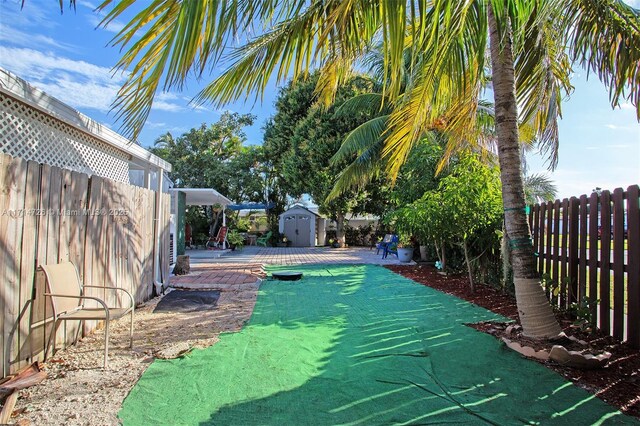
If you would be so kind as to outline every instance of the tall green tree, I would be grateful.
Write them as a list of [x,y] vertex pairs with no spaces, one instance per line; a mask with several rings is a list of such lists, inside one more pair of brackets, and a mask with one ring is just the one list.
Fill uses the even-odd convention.
[[[197,128],[193,128],[175,139],[169,132],[157,138],[154,145],[150,150],[155,154],[171,163],[173,167],[170,177],[177,187],[206,188],[213,188],[236,202],[264,202],[263,153],[261,146],[245,146],[246,137],[242,129],[253,123],[255,117],[251,115],[225,112],[216,123],[209,125],[203,124]],[[221,210],[214,211],[210,206],[205,212],[213,229],[220,220]],[[214,233],[215,229],[209,231]]]
[[495,168],[484,165],[475,157],[471,155],[464,155],[450,174],[441,181],[439,190],[443,208],[448,214],[448,219],[451,223],[450,232],[462,247],[467,267],[471,291],[475,291],[475,286],[469,250],[469,241],[478,231],[489,228],[489,232],[499,228],[501,215],[501,192],[499,174]]
[[[222,103],[263,91],[272,75],[280,82],[305,75],[314,66],[322,72],[316,89],[322,102],[330,103],[339,84],[347,81],[353,66],[376,40],[382,39],[385,75],[385,90],[394,100],[402,89],[406,47],[411,48],[410,59],[419,74],[389,118],[383,155],[388,161],[390,174],[395,174],[425,130],[446,115],[445,125],[453,140],[475,140],[473,125],[478,103],[468,101],[479,98],[484,67],[491,67],[506,230],[512,240],[514,279],[520,317],[526,335],[540,338],[557,334],[559,328],[540,285],[526,216],[517,122],[534,122],[541,142],[557,147],[557,130],[555,119],[560,110],[561,91],[570,89],[568,79],[571,63],[578,63],[594,72],[609,87],[612,106],[629,97],[640,117],[640,18],[638,12],[616,0],[474,0],[349,1],[335,0],[304,2],[289,0],[231,0],[226,2],[165,0],[151,3],[125,25],[113,43],[126,48],[118,67],[131,70],[114,106],[122,112],[124,128],[136,136],[147,117],[157,89],[180,86],[193,73],[201,75],[223,58],[231,61],[226,72],[204,89],[198,99]],[[106,13],[105,24],[121,16],[134,2],[127,0],[107,0],[100,6]],[[222,55],[236,39],[234,34],[255,28],[267,28],[228,55]],[[484,55],[489,41],[490,55]]]
[[[290,83],[280,94],[276,103],[276,114],[268,125],[264,145],[265,151],[273,155],[271,159],[281,172],[282,178],[282,187],[295,199],[307,193],[318,204],[320,212],[328,216],[336,222],[336,238],[340,245],[344,245],[346,218],[348,213],[380,213],[384,199],[380,195],[384,190],[378,181],[354,190],[348,191],[330,200],[326,199],[334,185],[336,178],[346,165],[347,161],[335,162],[329,161],[339,149],[348,131],[370,118],[364,110],[348,115],[335,114],[333,106],[325,107],[314,102],[319,75],[311,75],[309,78]],[[370,89],[371,82],[365,78],[356,77],[341,86],[336,95],[338,102],[342,102]]]

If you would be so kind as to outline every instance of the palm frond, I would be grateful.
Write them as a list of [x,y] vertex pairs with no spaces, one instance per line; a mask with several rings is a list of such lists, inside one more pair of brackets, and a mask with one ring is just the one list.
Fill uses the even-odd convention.
[[612,107],[619,106],[621,99],[629,99],[636,108],[637,117],[640,122],[640,12],[618,0],[579,0],[563,1],[557,0],[558,6],[563,8],[564,26],[568,33],[568,42],[571,58],[589,71],[594,72],[609,89],[609,96]]
[[327,201],[334,200],[345,192],[351,189],[364,186],[373,179],[378,176],[382,168],[382,158],[380,152],[383,146],[383,140],[377,139],[366,146],[358,157],[339,174],[333,188],[327,197]]
[[[129,136],[136,137],[147,119],[155,96],[159,89],[168,90],[174,87],[181,88],[192,71],[199,77],[209,68],[213,68],[221,59],[223,54],[239,33],[253,32],[252,27],[258,23],[266,24],[273,21],[284,21],[300,14],[301,2],[268,0],[238,0],[221,2],[217,0],[187,1],[173,0],[155,0],[147,5],[135,15],[111,41],[112,45],[127,49],[115,68],[129,73],[112,107],[116,112],[116,117],[123,120],[122,131]],[[100,25],[105,26],[119,17],[129,12],[137,2],[130,0],[105,0],[97,9],[107,13]]]
[[520,107],[520,122],[530,123],[535,131],[535,138],[542,152],[548,154],[551,169],[556,167],[559,140],[558,129],[558,119],[561,115],[561,102],[564,94],[569,94],[573,89],[570,81],[571,65],[563,43],[562,30],[560,26],[561,17],[557,15],[561,10],[547,7],[533,8],[522,38],[522,42],[515,53],[516,93]]
[[196,102],[214,101],[218,106],[233,101],[241,97],[260,96],[263,92],[271,76],[275,75],[277,83],[282,83],[290,76],[295,80],[305,73],[311,67],[316,49],[314,35],[321,31],[319,18],[323,15],[324,8],[319,6],[307,9],[300,15],[288,21],[276,25],[273,29],[254,39],[243,46],[235,50],[228,56],[231,66],[221,75],[203,89],[196,98]]
[[379,153],[379,149],[371,150],[372,146],[380,146],[380,140],[385,130],[389,115],[384,115],[372,119],[362,124],[350,132],[344,140],[338,150],[330,160],[331,164],[338,164],[344,161],[350,161],[354,156],[358,157],[356,161],[365,162],[370,162],[375,160],[369,156]]
[[384,99],[381,93],[362,93],[364,94],[357,95],[347,100],[336,109],[334,115],[338,117],[341,116],[348,116],[357,113],[376,114],[382,111],[389,112],[389,108],[385,108]]
[[540,174],[534,174],[530,175],[525,175],[523,180],[526,202],[529,204],[533,204],[548,201],[553,201],[557,195],[557,187],[548,176]]

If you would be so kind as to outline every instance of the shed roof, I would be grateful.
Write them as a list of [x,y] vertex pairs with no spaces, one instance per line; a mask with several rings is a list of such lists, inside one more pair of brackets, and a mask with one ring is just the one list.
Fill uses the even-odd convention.
[[281,214],[280,216],[284,216],[288,214],[290,212],[294,210],[304,210],[318,217],[322,217],[317,213],[304,206],[300,205],[294,205]]

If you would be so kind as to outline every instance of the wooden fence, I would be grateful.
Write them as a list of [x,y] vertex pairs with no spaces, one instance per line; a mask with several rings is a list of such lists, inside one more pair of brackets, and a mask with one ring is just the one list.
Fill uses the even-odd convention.
[[529,219],[535,249],[538,254],[538,268],[541,274],[546,274],[553,282],[546,287],[548,295],[553,285],[558,285],[559,295],[553,299],[560,307],[567,308],[576,303],[589,307],[592,322],[605,332],[621,340],[626,339],[633,347],[640,348],[640,234],[639,185],[632,185],[625,191],[621,188],[609,191],[534,205],[530,210]]
[[[4,314],[0,316],[3,376],[43,356],[46,341],[51,331],[51,304],[43,297],[44,279],[37,267],[42,264],[72,261],[77,267],[84,284],[117,286],[132,292],[137,303],[150,299],[153,284],[154,220],[157,193],[149,190],[106,179],[0,154],[0,308]],[[163,211],[163,223],[158,231],[161,238],[160,251],[160,262],[163,279],[168,278],[169,194],[161,194],[160,206]],[[58,345],[69,344],[81,334],[87,334],[99,324],[95,321],[86,321],[83,330],[79,329],[79,321],[66,321],[59,329],[55,339]],[[87,294],[105,299],[109,303],[116,303],[114,292],[88,288]]]

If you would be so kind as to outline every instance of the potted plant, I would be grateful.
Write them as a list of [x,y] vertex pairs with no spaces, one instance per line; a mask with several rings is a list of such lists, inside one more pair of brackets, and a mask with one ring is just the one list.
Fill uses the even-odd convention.
[[338,248],[339,246],[339,245],[338,241],[332,238],[328,240],[329,246],[333,248]]
[[227,240],[229,243],[231,249],[233,250],[237,249],[241,251],[244,246],[244,237],[236,230],[231,230],[227,235]]
[[412,261],[414,248],[412,244],[411,239],[407,234],[399,233],[399,239],[397,245],[397,254],[399,262],[407,263]]
[[287,247],[288,241],[289,243],[288,239],[285,234],[281,233],[280,232],[279,237],[277,243],[276,242],[277,247]]

